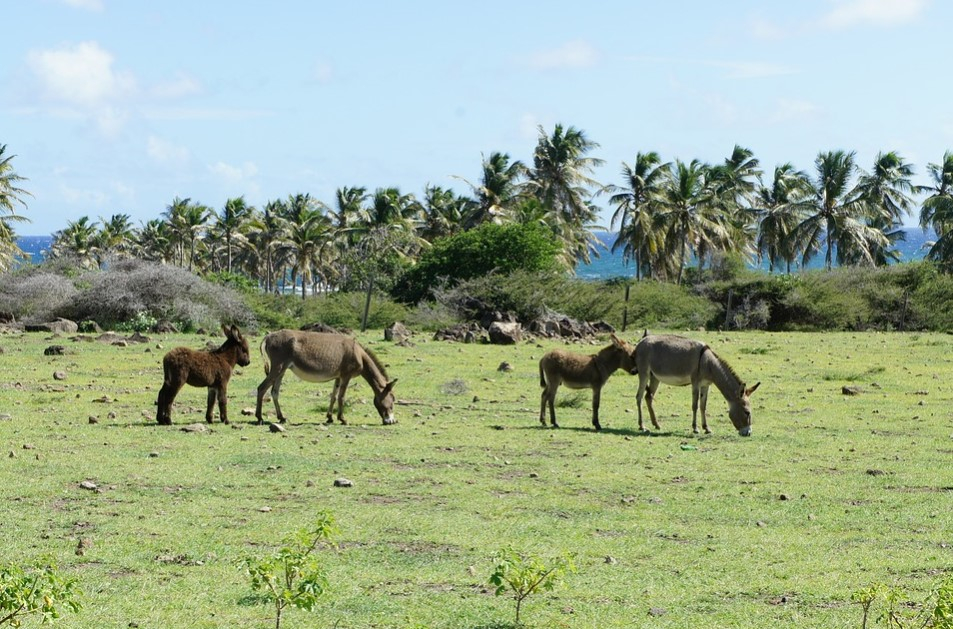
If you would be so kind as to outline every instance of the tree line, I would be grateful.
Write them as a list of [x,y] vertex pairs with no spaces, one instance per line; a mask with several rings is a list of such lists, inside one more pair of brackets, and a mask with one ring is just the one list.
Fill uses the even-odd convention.
[[[825,265],[885,265],[899,258],[894,245],[903,238],[902,221],[918,209],[921,227],[934,229],[938,237],[926,256],[946,267],[953,259],[953,152],[946,152],[941,163],[928,165],[929,185],[913,184],[914,167],[895,151],[878,153],[869,171],[858,165],[855,152],[838,150],[819,153],[810,173],[785,162],[766,174],[751,150],[737,145],[722,163],[663,161],[657,152],[637,153],[634,162],[622,164],[619,183],[599,183],[593,171],[605,163],[591,154],[600,146],[575,127],[556,124],[551,133],[540,127],[531,162],[524,163],[498,151],[483,157],[479,180],[465,182],[468,194],[428,184],[419,197],[394,188],[341,187],[330,204],[301,192],[254,208],[241,196],[228,199],[219,210],[187,198],[174,198],[161,215],[136,228],[123,212],[95,221],[84,215],[54,234],[49,257],[72,257],[88,268],[100,267],[112,256],[129,256],[179,266],[200,273],[225,273],[245,276],[267,291],[300,286],[302,294],[334,289],[371,289],[397,277],[436,241],[487,223],[537,225],[546,229],[557,245],[559,263],[569,272],[596,254],[600,198],[613,210],[610,228],[618,233],[610,246],[632,264],[634,277],[681,283],[688,265],[703,266],[726,254],[767,262],[771,271],[789,272],[821,255]],[[18,253],[13,224],[27,219],[16,210],[27,207],[22,181],[0,143],[0,270],[10,268]]]

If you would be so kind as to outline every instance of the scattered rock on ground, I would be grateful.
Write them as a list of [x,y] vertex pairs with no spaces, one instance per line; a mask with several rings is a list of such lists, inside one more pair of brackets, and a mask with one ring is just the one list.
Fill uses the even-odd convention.
[[516,344],[522,340],[522,326],[517,322],[493,322],[488,329],[489,339],[492,344],[505,345]]
[[56,356],[65,354],[65,347],[61,345],[54,345],[47,347],[44,351],[44,355],[49,356]]
[[399,343],[406,341],[411,335],[410,331],[402,322],[395,322],[384,330],[384,340]]
[[350,480],[344,477],[335,479],[333,483],[334,487],[340,487],[349,488],[353,486],[353,482]]
[[192,424],[186,425],[181,428],[181,431],[185,432],[196,433],[204,433],[208,432],[208,428],[205,424],[201,423],[194,423]]
[[42,332],[68,334],[74,334],[79,331],[79,327],[76,322],[63,318],[59,318],[49,322],[26,324],[24,327],[27,332]]

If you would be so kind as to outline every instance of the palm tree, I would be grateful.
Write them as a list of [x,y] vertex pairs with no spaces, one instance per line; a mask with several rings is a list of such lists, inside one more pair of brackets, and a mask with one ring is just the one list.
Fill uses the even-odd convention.
[[248,205],[243,196],[227,200],[221,212],[214,214],[214,222],[210,233],[225,240],[226,262],[226,271],[231,274],[233,259],[233,245],[242,245],[246,239],[244,231],[251,216],[254,208]]
[[184,266],[186,251],[188,254],[188,269],[192,271],[196,257],[196,246],[212,213],[210,209],[203,205],[192,203],[189,198],[182,199],[176,196],[166,209],[164,216],[169,225],[173,243],[178,253],[178,266]]
[[876,246],[872,248],[871,255],[876,265],[886,265],[889,261],[897,262],[900,258],[900,253],[889,247],[905,240],[905,233],[901,228],[903,219],[911,214],[914,203],[911,195],[921,192],[921,188],[911,183],[915,168],[894,151],[885,153],[881,152],[877,154],[872,171],[868,173],[862,173],[855,189],[858,196],[865,206],[868,217],[868,225],[881,231],[887,239],[887,247]]
[[921,209],[920,220],[920,225],[923,230],[932,228],[937,235],[937,239],[932,245],[926,257],[948,268],[953,260],[953,152],[948,151],[943,154],[943,159],[940,164],[930,163],[927,168],[932,183],[924,189],[931,193],[924,201]]
[[527,173],[525,165],[519,161],[512,161],[507,153],[494,152],[482,159],[481,178],[479,184],[475,185],[463,179],[471,188],[475,196],[475,202],[464,217],[463,229],[470,229],[486,222],[501,223],[510,220],[512,211],[523,195],[523,181]]
[[571,126],[566,128],[557,123],[551,136],[540,125],[538,142],[534,154],[533,167],[529,173],[529,187],[550,214],[550,226],[558,239],[562,241],[565,256],[570,268],[574,268],[577,260],[588,263],[598,244],[591,230],[598,219],[598,208],[590,201],[604,187],[590,176],[594,169],[603,164],[603,160],[587,156],[598,144],[588,139],[584,132]]
[[658,211],[654,219],[653,229],[661,231],[665,244],[664,257],[658,260],[658,265],[676,272],[676,283],[680,285],[683,272],[690,255],[695,254],[701,269],[706,252],[727,250],[730,243],[730,232],[724,213],[715,201],[715,195],[708,179],[709,167],[696,159],[688,164],[676,159],[675,164],[666,171],[666,176],[661,186],[657,201]]
[[759,259],[767,258],[769,265],[769,272],[773,273],[775,267],[785,263],[787,273],[791,273],[791,267],[801,253],[795,234],[797,226],[801,223],[810,207],[809,203],[813,190],[809,177],[805,172],[797,170],[790,162],[775,167],[772,185],[759,187],[756,209],[759,219],[759,225],[756,243]]
[[281,199],[267,202],[261,213],[254,209],[248,223],[248,232],[246,246],[251,267],[260,284],[268,293],[277,288],[277,271],[284,266],[284,254],[288,249],[287,242],[288,222],[282,217],[285,213]]
[[330,219],[317,209],[309,209],[298,214],[295,221],[289,221],[288,225],[287,240],[293,266],[292,273],[300,276],[302,285],[302,300],[306,297],[307,287],[312,284],[315,272],[321,263],[321,254],[330,240],[332,232]]
[[50,257],[54,258],[63,257],[76,257],[80,268],[99,268],[98,253],[96,248],[97,222],[90,222],[89,216],[83,216],[75,221],[69,221],[67,227],[54,233],[50,248]]
[[877,246],[886,247],[888,241],[881,231],[868,225],[865,220],[865,206],[859,194],[851,185],[856,172],[855,153],[839,150],[820,153],[815,161],[816,176],[813,185],[814,190],[810,213],[797,228],[798,238],[803,244],[803,261],[805,265],[824,243],[825,249],[825,268],[831,270],[836,246],[838,263],[873,263],[872,248]]
[[100,217],[103,226],[95,237],[95,247],[97,251],[97,260],[101,268],[108,255],[117,255],[122,256],[130,254],[133,248],[135,240],[135,233],[129,214],[114,214],[108,219]]
[[8,145],[0,144],[0,271],[8,270],[12,266],[15,259],[23,254],[16,243],[16,235],[12,223],[17,222],[28,222],[29,219],[16,213],[17,206],[28,207],[24,197],[33,195],[18,186],[19,182],[28,180],[17,174],[13,168],[12,161],[15,155],[4,156]]
[[450,236],[462,231],[464,218],[475,205],[472,199],[456,195],[452,190],[443,188],[439,186],[427,185],[424,190],[424,198],[422,204],[423,221],[420,232],[421,237],[430,244],[437,239]]
[[608,201],[617,208],[611,218],[610,229],[614,229],[618,222],[619,226],[617,236],[611,247],[612,253],[621,248],[624,261],[635,260],[636,279],[641,279],[643,270],[649,269],[648,262],[651,258],[651,252],[657,249],[659,244],[652,229],[652,215],[655,209],[654,204],[667,171],[670,167],[669,163],[662,164],[659,154],[655,152],[644,153],[638,152],[632,166],[622,163],[622,174],[625,186],[608,186],[607,191],[613,194]]
[[144,224],[136,236],[134,246],[137,256],[147,260],[157,261],[163,263],[170,263],[174,260],[176,251],[173,241],[173,237],[169,223],[160,219],[152,219]]

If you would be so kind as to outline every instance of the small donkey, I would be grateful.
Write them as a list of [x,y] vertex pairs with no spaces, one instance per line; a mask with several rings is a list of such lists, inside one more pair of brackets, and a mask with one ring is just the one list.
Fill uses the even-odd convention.
[[197,351],[184,347],[175,348],[166,353],[163,359],[164,381],[158,395],[157,423],[161,425],[172,425],[171,406],[177,394],[185,384],[197,387],[208,387],[206,422],[213,422],[213,408],[217,399],[219,406],[219,413],[222,422],[228,425],[226,388],[233,369],[236,363],[243,367],[250,364],[249,349],[247,341],[236,326],[227,327],[223,325],[222,330],[227,338],[222,346],[213,351]]
[[601,390],[612,373],[621,368],[630,373],[635,365],[632,358],[634,347],[612,334],[612,345],[602,349],[596,354],[585,356],[558,349],[546,353],[539,361],[540,385],[543,389],[541,399],[540,422],[545,427],[545,411],[548,404],[551,424],[554,428],[558,427],[555,414],[554,405],[557,390],[561,383],[572,389],[582,389],[589,388],[593,389],[592,410],[592,423],[596,430],[600,430],[599,413]]

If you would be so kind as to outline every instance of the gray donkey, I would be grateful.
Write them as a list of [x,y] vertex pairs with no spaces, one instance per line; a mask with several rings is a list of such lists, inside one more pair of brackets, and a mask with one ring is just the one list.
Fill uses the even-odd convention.
[[639,385],[637,394],[639,429],[644,430],[642,414],[642,400],[645,396],[652,424],[656,429],[660,428],[653,407],[653,400],[660,383],[678,386],[692,385],[693,432],[698,433],[697,413],[700,406],[703,430],[709,434],[706,416],[707,397],[710,385],[714,383],[729,404],[729,416],[734,426],[741,436],[750,436],[752,420],[749,396],[759,387],[760,381],[749,389],[727,362],[717,356],[705,343],[679,336],[662,334],[646,335],[637,343],[634,352],[635,372],[639,374]]
[[279,406],[279,393],[284,372],[289,368],[301,379],[312,382],[323,382],[335,380],[327,413],[327,423],[333,423],[333,409],[337,402],[337,417],[340,423],[345,424],[343,413],[345,392],[351,379],[359,374],[367,381],[374,393],[374,404],[385,425],[396,423],[393,414],[395,399],[392,392],[396,379],[389,381],[383,366],[374,354],[360,345],[352,338],[344,335],[285,329],[265,335],[260,347],[266,376],[257,389],[256,415],[258,423],[262,423],[262,407],[264,397],[270,388],[278,419],[282,424],[286,420]]
[[555,414],[554,405],[557,390],[562,383],[572,389],[582,389],[589,388],[593,389],[592,408],[592,424],[597,431],[601,429],[599,412],[601,389],[615,370],[622,369],[629,373],[635,367],[632,358],[633,346],[612,334],[612,344],[595,354],[586,356],[559,349],[549,351],[539,360],[540,385],[543,389],[541,399],[540,422],[545,426],[545,411],[548,404],[550,415],[550,422],[553,427],[558,427]]

